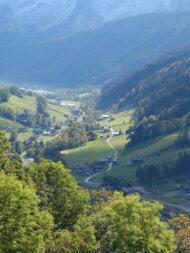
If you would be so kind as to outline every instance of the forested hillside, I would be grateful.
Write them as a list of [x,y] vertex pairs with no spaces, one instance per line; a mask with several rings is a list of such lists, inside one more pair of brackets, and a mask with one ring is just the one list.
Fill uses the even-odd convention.
[[67,38],[58,31],[49,32],[24,34],[16,32],[0,32],[0,53],[1,57],[0,62],[0,79],[5,82],[37,86],[41,85],[49,89],[53,88],[76,87],[77,85],[92,84],[99,84],[135,70],[156,59],[169,50],[178,48],[190,42],[190,16],[188,12],[183,13],[144,15],[111,22],[96,30],[76,34]]
[[[190,67],[190,47],[186,47],[172,52],[165,55],[155,62],[124,78],[119,79],[103,89],[99,102],[99,107],[109,107],[115,104],[120,109],[121,109],[128,105],[139,106],[141,107],[141,117],[145,116],[149,116],[152,114],[163,118],[170,117],[179,117],[188,112],[189,108],[188,103],[189,103],[189,99],[190,87],[189,89],[190,79],[189,69]],[[168,115],[164,115],[165,111],[168,110]]]
[[[167,135],[177,133],[178,137],[171,146],[165,145],[165,150],[160,149],[167,157],[168,161],[162,160],[159,152],[155,154],[155,161],[148,162],[143,165],[139,165],[135,176],[140,180],[147,181],[170,178],[178,175],[182,175],[189,172],[189,162],[190,152],[189,154],[190,141],[189,137],[190,117],[190,47],[186,47],[165,55],[157,61],[138,71],[123,80],[119,80],[108,88],[104,90],[100,99],[100,105],[105,106],[114,105],[113,110],[123,110],[128,106],[137,107],[136,122],[126,133],[128,137],[128,142],[125,147],[126,151],[138,144],[145,142],[156,137],[162,138]],[[176,153],[176,157],[171,158],[169,154],[171,150]]]

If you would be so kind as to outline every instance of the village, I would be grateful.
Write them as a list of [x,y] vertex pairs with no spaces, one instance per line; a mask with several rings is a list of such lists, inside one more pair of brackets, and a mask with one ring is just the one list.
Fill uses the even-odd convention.
[[98,160],[93,163],[89,164],[75,164],[75,170],[82,176],[87,177],[85,176],[90,176],[97,173],[106,171],[107,168],[110,163],[114,161],[113,160],[111,156],[106,156],[108,157],[98,159]]

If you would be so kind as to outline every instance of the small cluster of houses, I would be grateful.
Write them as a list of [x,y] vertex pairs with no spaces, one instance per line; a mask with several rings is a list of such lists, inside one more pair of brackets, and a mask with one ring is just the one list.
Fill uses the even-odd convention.
[[58,130],[54,127],[56,126],[54,126],[44,129],[39,126],[35,126],[37,127],[33,127],[33,135],[31,136],[27,139],[27,143],[30,144],[33,142],[38,142],[39,140],[40,135],[45,136],[53,137],[57,135],[58,134]]
[[72,103],[67,104],[63,102],[60,102],[59,105],[68,109],[74,109],[76,105]]
[[54,105],[58,105],[62,107],[66,108],[70,110],[74,110],[76,106],[76,104],[72,103],[68,103],[62,102],[62,98],[56,98],[55,101],[50,101],[47,103]]
[[91,164],[77,164],[76,163],[75,168],[78,172],[79,173],[83,176],[89,176],[99,172],[105,171],[106,170],[106,166],[108,166],[113,160],[111,156],[107,156],[107,157],[99,159],[95,162]]

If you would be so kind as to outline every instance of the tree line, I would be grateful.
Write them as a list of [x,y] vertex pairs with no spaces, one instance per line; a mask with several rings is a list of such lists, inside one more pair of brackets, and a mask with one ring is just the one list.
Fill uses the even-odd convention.
[[190,171],[190,152],[185,152],[183,153],[179,153],[177,160],[169,163],[163,162],[162,164],[156,165],[152,164],[143,166],[139,166],[136,172],[136,177],[140,180],[145,181],[149,181],[163,179],[176,176]]

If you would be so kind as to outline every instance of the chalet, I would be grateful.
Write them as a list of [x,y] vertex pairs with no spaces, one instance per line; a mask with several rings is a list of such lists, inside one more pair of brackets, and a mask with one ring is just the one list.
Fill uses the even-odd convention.
[[73,110],[72,113],[74,116],[82,116],[82,112],[79,110]]
[[143,157],[135,157],[131,158],[131,160],[132,164],[136,165],[144,163],[145,161]]
[[79,173],[81,173],[83,176],[87,176],[93,174],[93,168],[90,167],[84,164],[76,164],[75,167]]
[[59,105],[59,102],[54,101],[50,101],[47,103],[54,105]]
[[70,108],[74,108],[75,106],[75,104],[68,104],[67,106]]
[[120,132],[113,132],[113,136],[115,137],[120,135]]
[[45,131],[41,134],[44,136],[51,136],[51,131]]
[[109,157],[106,157],[102,159],[98,159],[97,165],[98,164],[105,165],[110,163],[112,161],[112,157],[111,156],[107,156]]
[[110,115],[102,115],[102,118],[105,119],[109,119],[110,117]]
[[83,164],[75,164],[75,166],[74,166],[76,170],[86,169],[87,167],[87,165]]
[[132,137],[135,133],[134,132],[130,132],[129,135],[129,137]]
[[35,128],[37,129],[33,129],[33,133],[36,135],[41,135],[43,132],[42,128]]
[[110,131],[110,127],[108,126],[104,126],[101,131],[103,133],[111,132]]
[[78,119],[77,117],[71,117],[71,120],[76,122]]
[[104,171],[105,169],[105,165],[103,164],[104,165],[100,164],[95,164],[94,167],[95,172]]

